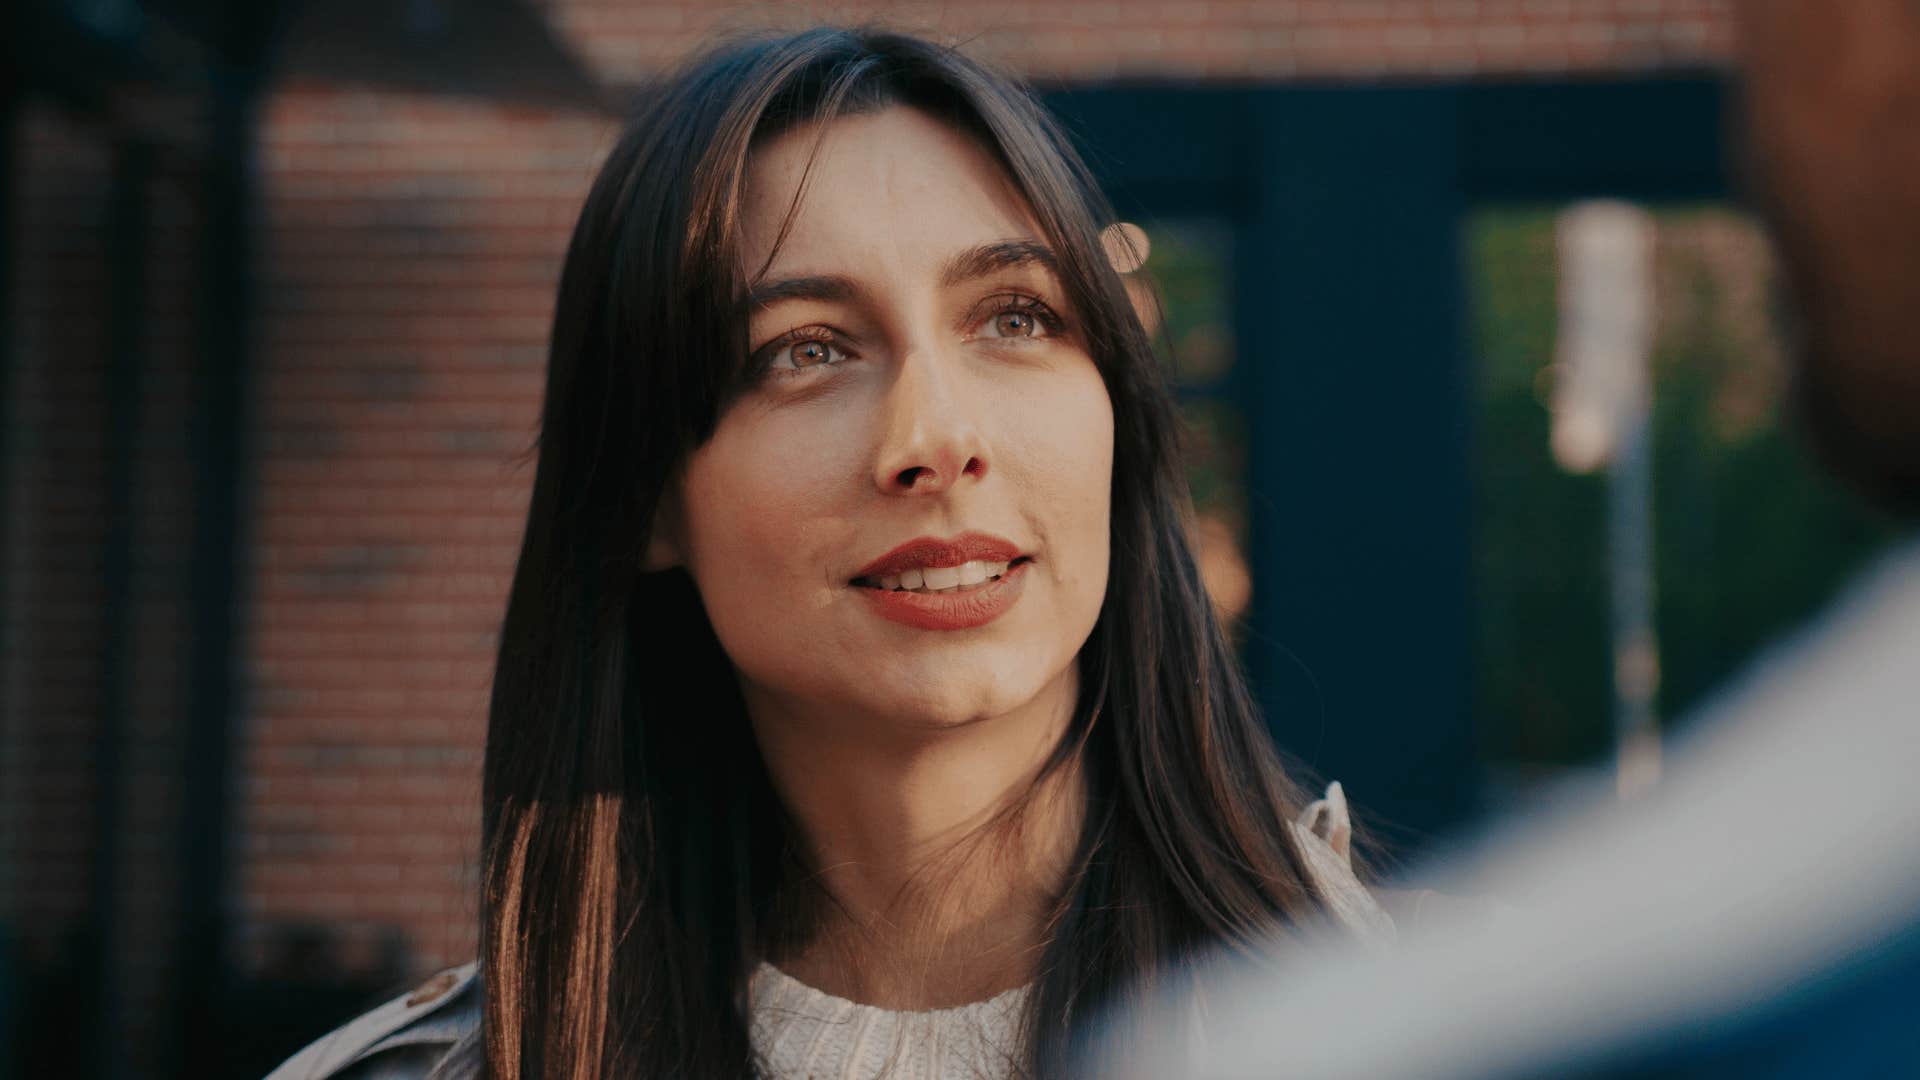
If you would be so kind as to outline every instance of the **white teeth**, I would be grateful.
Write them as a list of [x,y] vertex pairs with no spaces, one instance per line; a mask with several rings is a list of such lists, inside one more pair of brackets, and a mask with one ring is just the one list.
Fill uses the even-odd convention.
[[928,567],[907,570],[897,575],[890,575],[872,579],[879,589],[887,591],[904,590],[933,594],[951,592],[961,588],[968,588],[1003,576],[1008,572],[1010,564],[1006,562],[993,562],[974,560],[955,567]]

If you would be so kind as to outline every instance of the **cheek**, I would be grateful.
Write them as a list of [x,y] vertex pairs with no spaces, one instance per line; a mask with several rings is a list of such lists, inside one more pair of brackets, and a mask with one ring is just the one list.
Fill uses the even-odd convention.
[[717,639],[744,680],[808,700],[842,696],[848,675],[821,658],[860,655],[864,651],[832,609],[846,583],[830,579],[855,537],[866,478],[862,425],[843,410],[801,410],[750,415],[733,424],[724,419],[712,439],[690,458],[681,487],[686,525],[685,560]]
[[1105,544],[1111,488],[1114,428],[1111,406],[1103,382],[1092,372],[1068,381],[1053,394],[1024,397],[1017,441],[1023,444],[1019,453],[1008,458],[1026,473],[1022,480],[1041,500],[1035,505],[1057,509],[1060,526],[1071,525],[1081,532],[1092,530]]
[[1062,378],[1048,393],[1024,394],[1007,402],[1018,423],[1007,426],[1007,453],[1002,457],[1022,491],[1022,501],[1051,553],[1050,575],[1061,587],[1061,602],[1071,608],[1070,618],[1092,620],[1105,593],[1109,563],[1114,424],[1111,406],[1103,382],[1090,366],[1085,372]]
[[749,604],[760,605],[777,596],[791,603],[796,590],[816,589],[824,582],[821,552],[840,539],[828,534],[844,523],[849,475],[856,475],[859,456],[854,439],[843,429],[764,420],[751,424],[725,424],[689,461],[681,489],[686,518],[688,564],[717,625],[731,611]]

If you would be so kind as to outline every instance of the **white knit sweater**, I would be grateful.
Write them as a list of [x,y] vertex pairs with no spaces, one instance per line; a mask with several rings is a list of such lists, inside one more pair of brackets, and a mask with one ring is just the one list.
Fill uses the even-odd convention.
[[1002,1078],[1012,1075],[1018,1049],[1014,1034],[1029,988],[1019,987],[983,1001],[956,1007],[923,1011],[899,1011],[859,1004],[807,986],[772,965],[762,963],[753,977],[752,1041],[757,1052],[776,1080],[831,1080],[885,1077],[906,1080],[946,1080],[950,1078]]
[[[979,1003],[926,1011],[889,1010],[836,997],[804,984],[770,964],[762,963],[754,973],[751,985],[751,1039],[772,1080],[1002,1080],[1015,1074],[1019,1053],[1015,1030],[1030,987],[1015,988]],[[1294,830],[1335,916],[1374,948],[1391,948],[1396,938],[1394,923],[1352,873],[1348,851],[1351,828],[1344,796],[1337,782],[1303,812]]]

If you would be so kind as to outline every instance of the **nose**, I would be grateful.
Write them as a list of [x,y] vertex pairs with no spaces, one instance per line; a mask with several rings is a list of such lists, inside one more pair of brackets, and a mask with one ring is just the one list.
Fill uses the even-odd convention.
[[954,358],[931,348],[906,353],[887,395],[881,440],[875,466],[875,481],[883,495],[929,495],[947,491],[966,478],[979,479],[987,474],[989,459],[977,412],[977,405],[966,392]]

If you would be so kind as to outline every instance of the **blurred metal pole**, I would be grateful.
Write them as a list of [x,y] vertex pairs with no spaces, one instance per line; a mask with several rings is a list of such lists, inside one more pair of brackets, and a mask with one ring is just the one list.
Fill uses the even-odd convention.
[[1612,656],[1613,725],[1617,789],[1625,799],[1657,781],[1660,761],[1656,702],[1659,678],[1654,592],[1650,358],[1654,321],[1652,273],[1653,221],[1643,209],[1618,201],[1592,201],[1571,206],[1559,218],[1560,319],[1553,400],[1552,449],[1561,466],[1580,474],[1608,466],[1608,562]]
[[109,236],[109,338],[104,393],[108,406],[104,436],[106,459],[104,532],[101,558],[103,638],[100,672],[100,720],[96,739],[95,804],[89,942],[96,951],[95,1038],[91,1047],[93,1074],[106,1079],[125,1075],[128,1064],[124,1025],[123,943],[119,934],[129,809],[127,755],[133,696],[132,669],[138,618],[134,566],[137,468],[150,249],[150,205],[154,154],[139,141],[120,139],[114,149]]
[[246,524],[251,474],[245,452],[249,390],[249,343],[253,314],[251,222],[255,211],[255,111],[259,83],[255,72],[238,66],[214,74],[212,101],[212,143],[204,183],[198,313],[203,350],[193,392],[194,536],[190,570],[191,620],[184,659],[189,678],[187,760],[181,851],[180,1076],[221,1075],[227,1051],[224,1006],[230,995],[235,831],[240,789],[234,765],[243,695]]
[[[13,627],[20,514],[14,504],[16,463],[25,457],[18,452],[21,436],[14,412],[16,397],[13,346],[16,309],[12,271],[17,218],[14,202],[14,171],[21,160],[15,145],[22,127],[19,119],[24,88],[14,64],[0,71],[0,808],[0,878],[0,1068],[13,1068],[22,1042],[17,1026],[24,983],[21,959],[17,950],[16,891],[24,870],[19,864],[19,779],[22,774],[16,740],[24,709],[19,707],[17,654],[13,649]],[[16,11],[0,19],[10,32],[23,20]]]
[[1649,409],[1643,403],[1625,419],[1621,443],[1609,474],[1609,567],[1613,658],[1613,706],[1617,790],[1621,798],[1633,797],[1658,781],[1661,763],[1656,701],[1659,683],[1659,666],[1654,603],[1655,590],[1652,452]]

